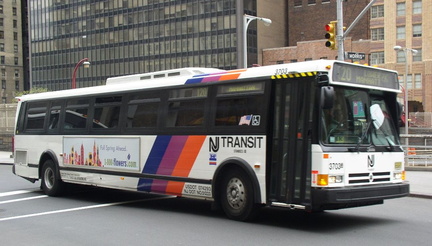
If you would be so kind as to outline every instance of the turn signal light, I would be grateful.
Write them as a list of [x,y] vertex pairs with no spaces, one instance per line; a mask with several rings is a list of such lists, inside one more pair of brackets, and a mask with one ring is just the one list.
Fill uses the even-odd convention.
[[317,177],[317,185],[323,186],[327,186],[328,184],[328,174],[318,174]]

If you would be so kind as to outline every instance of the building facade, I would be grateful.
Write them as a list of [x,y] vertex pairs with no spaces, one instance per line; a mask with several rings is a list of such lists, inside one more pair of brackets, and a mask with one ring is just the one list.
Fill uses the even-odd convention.
[[[288,5],[288,13],[289,41],[288,46],[296,46],[298,42],[310,41],[323,39],[325,35],[325,25],[332,21],[337,21],[337,0],[294,0],[292,1],[287,1]],[[344,25],[348,28],[361,11],[366,7],[370,0],[358,0],[354,1],[343,1],[343,13]],[[368,14],[358,21],[358,23],[349,35],[353,40],[368,39],[369,35]]]
[[[372,16],[370,20],[371,30],[371,55],[372,59],[371,63],[380,66],[399,71],[401,85],[404,84],[404,78],[407,77],[407,88],[403,88],[408,90],[409,112],[432,112],[432,24],[430,15],[432,14],[432,0],[377,0],[372,9],[376,14]],[[397,51],[393,48],[398,45],[403,49],[407,49],[406,56],[403,50]],[[415,48],[416,52],[410,50]]]
[[23,71],[23,50],[21,8],[21,0],[0,0],[0,68],[1,90],[1,104],[11,103],[14,100],[16,92],[23,89],[24,74]]
[[[107,77],[149,72],[184,67],[213,67],[225,69],[237,68],[242,61],[243,25],[243,14],[258,15],[274,15],[284,20],[285,1],[277,0],[266,0],[262,1],[250,0],[239,1],[233,0],[220,0],[216,1],[204,0],[44,0],[29,0],[31,71],[31,86],[58,90],[71,88],[71,79],[74,68],[81,59],[88,58],[91,64],[89,69],[78,67],[76,74],[77,87],[83,87],[104,84]],[[276,19],[276,24],[268,28],[255,22],[248,28],[248,64],[257,63],[260,56],[258,51],[270,45],[276,47],[285,46],[285,22]],[[259,39],[256,32],[260,32]],[[267,9],[272,6],[272,11]]]

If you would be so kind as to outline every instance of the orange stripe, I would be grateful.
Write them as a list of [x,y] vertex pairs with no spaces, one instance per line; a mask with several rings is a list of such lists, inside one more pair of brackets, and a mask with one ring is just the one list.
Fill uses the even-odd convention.
[[235,70],[231,70],[227,72],[228,74],[231,73],[239,73],[247,71],[247,69],[239,69]]
[[[187,140],[180,156],[178,159],[174,169],[171,176],[184,177],[188,177],[190,172],[202,146],[207,136],[189,136]],[[181,194],[184,186],[184,182],[169,181],[166,189],[166,193],[171,194]]]
[[228,80],[233,80],[238,78],[240,74],[236,73],[238,74],[230,74],[222,75],[219,80],[219,81]]

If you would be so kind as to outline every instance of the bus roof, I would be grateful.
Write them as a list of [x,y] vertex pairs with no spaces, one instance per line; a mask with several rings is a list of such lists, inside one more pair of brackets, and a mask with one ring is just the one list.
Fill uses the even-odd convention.
[[[224,70],[212,68],[191,67],[187,68],[175,69],[148,73],[123,76],[108,78],[105,85],[41,93],[25,95],[19,98],[22,101],[42,99],[51,99],[96,94],[101,94],[116,91],[130,91],[139,89],[163,87],[179,85],[211,82],[240,79],[255,78],[285,78],[293,76],[298,77],[305,76],[311,72],[326,72],[331,73],[335,63],[348,64],[344,67],[367,67],[367,66],[339,61],[329,60],[317,60],[301,62],[274,65],[232,70]],[[392,87],[386,88],[376,85],[371,84],[353,83],[350,81],[332,81],[332,76],[329,76],[330,80],[329,82],[333,84],[351,85],[355,84],[356,87],[363,87],[380,89],[390,91],[398,92],[399,90]],[[398,74],[394,71],[385,69],[368,67],[373,71],[383,71],[387,74]]]

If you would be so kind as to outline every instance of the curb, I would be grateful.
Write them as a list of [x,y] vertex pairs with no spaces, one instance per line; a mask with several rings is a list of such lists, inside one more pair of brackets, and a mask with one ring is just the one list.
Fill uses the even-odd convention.
[[409,167],[405,167],[405,171],[427,171],[432,172],[432,166],[407,166]]
[[407,196],[417,198],[429,199],[432,199],[432,195],[422,194],[420,194],[416,193],[418,194],[412,193],[411,193]]

